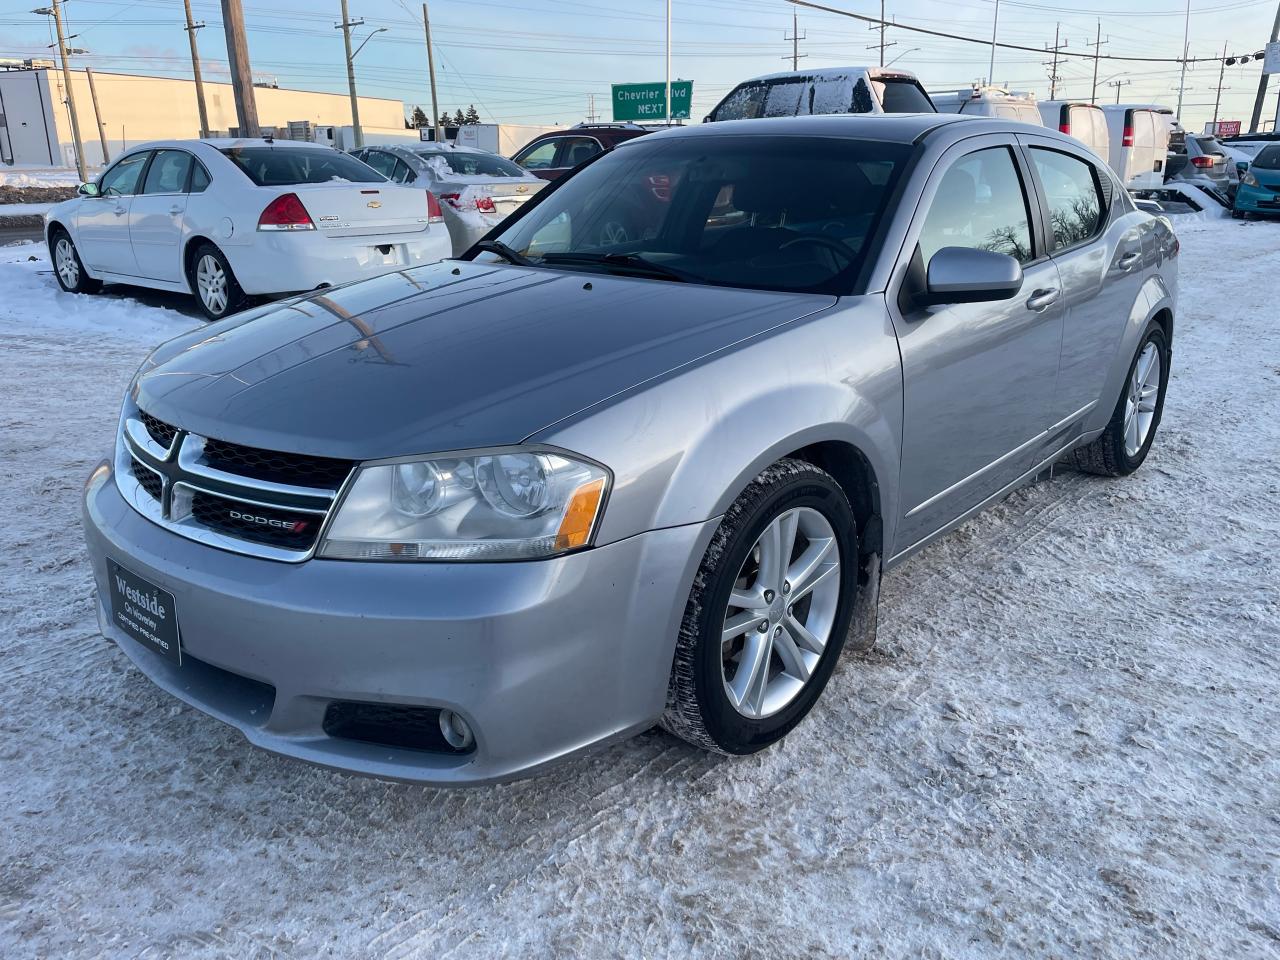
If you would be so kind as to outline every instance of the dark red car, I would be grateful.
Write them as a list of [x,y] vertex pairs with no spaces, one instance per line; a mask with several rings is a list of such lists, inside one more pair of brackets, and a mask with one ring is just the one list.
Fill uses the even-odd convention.
[[592,157],[622,142],[645,134],[654,129],[630,123],[583,124],[568,129],[539,135],[510,158],[530,173],[544,180],[553,181]]

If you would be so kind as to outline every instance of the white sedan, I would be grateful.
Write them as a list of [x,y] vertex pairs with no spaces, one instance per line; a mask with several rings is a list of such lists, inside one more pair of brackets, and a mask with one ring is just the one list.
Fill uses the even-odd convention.
[[314,144],[263,139],[212,139],[200,141],[159,141],[131,148],[94,182],[82,185],[77,197],[54,206],[45,216],[45,232],[60,287],[71,293],[94,292],[108,281],[194,294],[205,314],[216,320],[242,308],[250,296],[295,293],[378,275],[450,256],[451,244],[437,199],[426,190],[394,184],[365,164],[332,148]]

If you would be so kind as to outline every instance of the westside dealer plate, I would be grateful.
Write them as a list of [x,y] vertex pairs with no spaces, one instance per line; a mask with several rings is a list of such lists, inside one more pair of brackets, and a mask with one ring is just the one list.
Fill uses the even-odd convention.
[[108,558],[109,591],[112,622],[130,637],[177,664],[182,664],[174,596],[148,581],[135,575]]

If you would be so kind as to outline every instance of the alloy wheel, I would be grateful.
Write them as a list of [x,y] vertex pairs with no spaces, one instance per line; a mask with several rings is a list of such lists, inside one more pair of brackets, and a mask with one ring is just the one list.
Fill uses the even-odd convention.
[[221,314],[226,308],[228,300],[227,285],[227,276],[221,265],[215,257],[206,253],[198,261],[196,275],[198,291],[204,305],[212,314]]
[[60,278],[66,288],[74,288],[78,284],[80,271],[73,245],[69,238],[63,236],[58,239],[55,245],[55,267]]
[[1124,441],[1126,455],[1131,458],[1137,456],[1149,436],[1156,409],[1162,373],[1162,362],[1159,349],[1155,343],[1148,342],[1141,352],[1130,377],[1126,402],[1124,424]]
[[808,683],[830,638],[840,597],[840,550],[831,523],[816,509],[801,507],[779,514],[761,534],[744,561],[734,585],[722,623],[721,666],[725,692],[734,708],[745,717],[758,720],[776,713],[791,703]]

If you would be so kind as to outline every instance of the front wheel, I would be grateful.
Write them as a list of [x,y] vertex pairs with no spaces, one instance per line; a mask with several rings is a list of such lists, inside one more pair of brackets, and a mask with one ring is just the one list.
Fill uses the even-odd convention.
[[69,293],[95,293],[102,288],[102,281],[88,276],[70,235],[64,229],[56,228],[51,236],[52,254],[55,275],[60,288]]
[[1170,354],[1167,336],[1158,322],[1152,319],[1148,325],[1134,355],[1123,389],[1110,421],[1102,434],[1089,444],[1075,451],[1074,458],[1077,467],[1087,472],[1116,477],[1130,474],[1144,462],[1152,445],[1161,418],[1168,379]]
[[247,299],[223,253],[214,245],[205,243],[196,251],[191,263],[190,274],[191,287],[204,314],[211,320],[219,320],[236,312],[246,305]]
[[832,477],[807,462],[783,459],[760,474],[729,508],[708,547],[685,609],[670,678],[662,727],[693,744],[715,752],[740,755],[757,752],[782,738],[809,713],[830,677],[847,634],[854,605],[858,569],[856,525],[846,495]]

